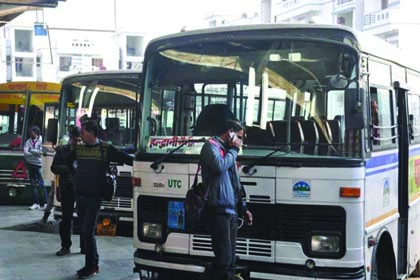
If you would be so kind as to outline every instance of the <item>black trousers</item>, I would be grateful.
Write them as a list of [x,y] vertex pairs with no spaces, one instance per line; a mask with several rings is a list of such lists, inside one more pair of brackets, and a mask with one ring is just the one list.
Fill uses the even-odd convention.
[[89,268],[93,268],[99,261],[99,256],[97,248],[96,239],[96,227],[97,219],[100,209],[102,197],[76,197],[76,207],[81,229],[81,235],[85,249],[85,266]]
[[61,242],[61,246],[64,248],[70,248],[72,244],[71,238],[73,214],[74,210],[75,196],[73,188],[73,185],[69,184],[64,190],[60,190],[61,196],[62,218],[59,224],[59,230]]
[[207,213],[207,228],[211,236],[212,242],[212,246],[215,257],[213,262],[206,270],[203,275],[202,279],[209,280],[215,280],[224,279],[233,280],[235,272],[236,249],[237,229],[237,214],[217,213]]

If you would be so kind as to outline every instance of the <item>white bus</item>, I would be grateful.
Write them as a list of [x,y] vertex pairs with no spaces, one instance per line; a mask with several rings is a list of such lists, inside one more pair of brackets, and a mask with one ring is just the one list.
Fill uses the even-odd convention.
[[[49,132],[50,141],[55,143],[59,139],[62,144],[66,144],[68,140],[67,132],[71,126],[80,126],[80,118],[84,116],[98,120],[99,130],[98,136],[101,140],[109,142],[116,147],[134,155],[136,145],[138,129],[137,123],[138,115],[137,109],[139,84],[141,76],[141,71],[128,71],[101,71],[85,73],[68,76],[62,81],[59,110],[59,119],[51,120],[55,125],[55,131]],[[132,235],[133,196],[132,181],[132,167],[124,165],[115,166],[117,174],[116,178],[117,186],[114,198],[110,201],[103,201],[98,222],[97,233],[103,235],[115,235],[118,231],[125,235]],[[61,217],[60,191],[56,190],[54,204],[55,208],[54,215],[57,219]],[[51,165],[43,165],[49,169]]]
[[184,216],[183,204],[186,192],[192,184],[204,139],[215,135],[225,118],[232,115],[246,124],[246,137],[238,159],[241,181],[246,189],[248,206],[254,217],[253,226],[239,228],[237,242],[238,270],[244,279],[400,279],[412,274],[419,274],[420,241],[420,72],[410,64],[415,58],[405,59],[395,48],[380,40],[359,35],[344,27],[319,25],[256,25],[227,27],[179,33],[156,39],[147,46],[143,72],[141,140],[133,170],[134,204],[134,272],[148,271],[160,279],[196,279],[207,267],[213,256],[210,237],[205,228],[205,221],[194,226]]

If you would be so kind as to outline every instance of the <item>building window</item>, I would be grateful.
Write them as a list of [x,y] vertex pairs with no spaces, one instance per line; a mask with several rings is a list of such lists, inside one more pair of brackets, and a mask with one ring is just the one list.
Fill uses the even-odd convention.
[[127,40],[126,46],[126,50],[127,56],[142,56],[143,45],[144,43],[144,38],[141,36],[127,36],[126,40]]
[[101,58],[92,58],[92,66],[93,66],[97,69],[102,70],[106,70],[106,67],[104,66],[103,59]]
[[15,57],[15,66],[16,76],[19,77],[33,77],[33,68],[34,62],[33,58],[17,57]]
[[70,71],[70,69],[72,62],[72,57],[65,56],[61,56],[59,59],[59,71],[63,71],[66,72]]
[[18,52],[33,52],[32,32],[32,30],[15,30],[15,51]]
[[337,24],[344,25],[345,25],[345,17],[338,17],[337,20]]
[[381,9],[383,10],[388,8],[388,0],[381,0]]

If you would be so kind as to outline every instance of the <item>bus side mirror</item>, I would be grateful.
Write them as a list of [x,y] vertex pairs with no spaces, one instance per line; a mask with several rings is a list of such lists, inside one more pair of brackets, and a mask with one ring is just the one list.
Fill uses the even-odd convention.
[[365,127],[364,103],[364,90],[355,88],[347,88],[345,91],[345,129],[361,129]]
[[52,119],[48,119],[47,128],[47,141],[52,143],[54,145],[58,144],[57,143],[58,125],[58,119],[56,119],[50,118]]

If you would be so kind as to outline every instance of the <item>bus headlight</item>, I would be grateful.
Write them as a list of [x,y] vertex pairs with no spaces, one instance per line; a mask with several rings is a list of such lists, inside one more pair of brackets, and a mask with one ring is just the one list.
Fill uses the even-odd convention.
[[149,238],[157,239],[161,239],[162,235],[162,224],[152,223],[145,222],[144,224],[143,222],[143,236]]
[[315,253],[328,254],[339,254],[341,245],[340,238],[338,235],[317,234],[318,235],[312,235],[311,240],[311,249],[312,253],[317,254]]
[[15,188],[9,188],[8,191],[8,195],[11,197],[16,197],[17,195],[17,189]]

